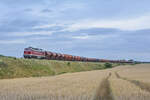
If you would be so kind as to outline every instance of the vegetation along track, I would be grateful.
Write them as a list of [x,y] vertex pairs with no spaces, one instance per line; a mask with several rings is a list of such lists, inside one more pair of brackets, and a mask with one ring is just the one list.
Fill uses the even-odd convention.
[[95,100],[114,100],[113,97],[112,92],[110,87],[109,78],[111,77],[111,73],[109,73],[109,76],[103,79],[96,93],[96,95],[94,99]]
[[121,77],[116,71],[115,74],[117,78],[125,80],[130,82],[131,83],[132,83],[139,87],[143,90],[148,91],[146,92],[150,92],[150,84],[142,82],[137,80],[133,80],[123,77]]

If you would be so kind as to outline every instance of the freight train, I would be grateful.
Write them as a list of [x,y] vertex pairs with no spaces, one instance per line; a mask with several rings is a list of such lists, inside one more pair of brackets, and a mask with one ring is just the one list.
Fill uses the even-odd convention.
[[103,62],[118,63],[133,63],[133,61],[119,60],[111,60],[101,59],[91,58],[76,56],[65,54],[57,53],[49,51],[45,51],[42,49],[30,47],[26,48],[24,50],[24,58],[30,58],[28,59],[32,58],[41,59],[56,60],[71,61],[76,61],[91,62]]

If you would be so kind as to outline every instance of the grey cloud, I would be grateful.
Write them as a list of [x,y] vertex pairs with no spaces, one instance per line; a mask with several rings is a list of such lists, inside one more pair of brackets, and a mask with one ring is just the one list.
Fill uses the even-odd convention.
[[41,12],[45,13],[49,13],[53,11],[49,9],[43,9]]
[[23,5],[30,4],[41,3],[45,1],[46,0],[34,0],[30,1],[26,0],[1,0],[1,3],[6,4],[14,5],[25,4]]
[[34,20],[20,19],[15,19],[11,21],[9,21],[0,26],[0,32],[21,32],[26,31],[31,29],[31,27],[38,23],[38,22]]
[[23,10],[26,12],[30,12],[34,10],[33,9],[29,8]]

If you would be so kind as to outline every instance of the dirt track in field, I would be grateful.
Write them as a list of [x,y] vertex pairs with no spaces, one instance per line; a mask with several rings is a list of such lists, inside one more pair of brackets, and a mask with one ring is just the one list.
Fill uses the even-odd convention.
[[104,78],[100,84],[99,88],[97,90],[96,95],[94,99],[95,100],[114,100],[113,97],[112,92],[110,86],[109,78],[111,77],[111,73],[109,73],[108,77]]
[[[149,100],[150,96],[150,93],[141,88],[137,85],[132,83],[133,82],[127,81],[135,79],[134,80],[142,82],[149,84],[150,82],[149,75],[150,77],[150,65],[141,64],[141,65],[122,66],[111,69],[92,71],[74,73],[70,73],[51,77],[29,78],[12,79],[8,79],[0,80],[0,100]],[[123,77],[129,79],[125,80],[120,78]]]

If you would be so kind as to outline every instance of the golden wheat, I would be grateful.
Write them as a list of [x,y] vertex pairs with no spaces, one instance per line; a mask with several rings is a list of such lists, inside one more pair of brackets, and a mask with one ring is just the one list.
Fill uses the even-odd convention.
[[[110,69],[93,71],[81,72],[75,73],[71,73],[60,75],[50,77],[30,78],[7,79],[0,80],[0,100],[95,100],[96,97],[102,95],[102,90],[105,91],[105,95],[107,96],[106,92],[107,93],[111,94],[111,100],[149,100],[150,96],[150,92],[146,91],[133,83],[127,80],[121,79],[123,78],[118,78],[115,73],[118,73],[119,76],[122,77],[126,78],[130,80],[136,80],[148,83],[149,78],[150,74],[150,69],[149,65],[141,64],[139,65],[130,65],[122,66]],[[103,79],[107,79],[108,75],[110,76],[107,81]],[[105,98],[101,99],[104,100]]]
[[93,71],[91,72],[83,72],[70,74],[66,74],[52,77],[31,78],[16,79],[12,79],[0,80],[0,100],[32,100],[36,99],[41,100],[63,100],[64,97],[64,100],[90,100],[93,98],[94,98],[96,90],[98,87],[101,81],[107,74],[105,71]]
[[134,84],[131,83],[131,82],[121,79],[117,78],[114,73],[110,79],[109,78],[110,82],[112,91],[113,97],[114,95],[115,100],[149,100],[150,96],[150,93],[146,91],[143,90],[139,87]]

